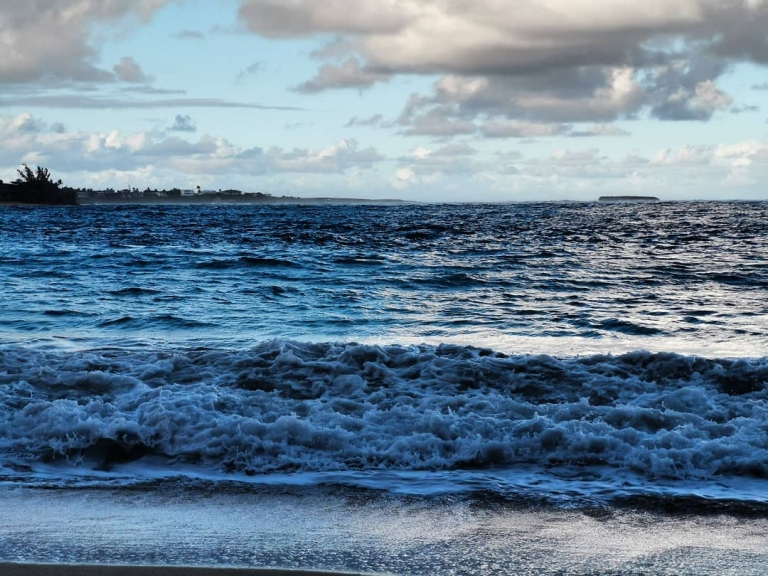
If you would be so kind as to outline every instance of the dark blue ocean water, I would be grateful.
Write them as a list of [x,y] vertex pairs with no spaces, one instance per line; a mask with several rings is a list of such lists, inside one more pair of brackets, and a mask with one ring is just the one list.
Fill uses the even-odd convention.
[[550,501],[566,504],[674,499],[694,505],[712,501],[763,506],[768,495],[768,203],[731,203],[435,205],[371,206],[97,206],[62,208],[0,208],[0,481],[33,486],[125,485],[171,477],[193,481],[301,485],[333,484],[417,495],[467,493]]

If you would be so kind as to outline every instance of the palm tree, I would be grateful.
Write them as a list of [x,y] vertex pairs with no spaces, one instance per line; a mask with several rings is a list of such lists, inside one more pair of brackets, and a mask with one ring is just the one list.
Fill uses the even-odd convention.
[[27,165],[23,163],[23,169],[18,169],[17,171],[20,177],[16,182],[18,184],[33,184],[37,186],[51,187],[60,188],[62,184],[61,180],[54,182],[48,169],[40,166],[34,171]]
[[70,189],[62,190],[62,180],[54,181],[48,169],[38,165],[36,170],[32,170],[26,163],[22,168],[17,170],[19,177],[14,183],[19,190],[19,200],[23,202],[53,204],[75,204],[76,193]]

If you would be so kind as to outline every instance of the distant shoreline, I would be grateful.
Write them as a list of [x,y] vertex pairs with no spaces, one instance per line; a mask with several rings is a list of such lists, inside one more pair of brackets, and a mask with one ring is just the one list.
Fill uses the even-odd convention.
[[281,197],[222,199],[192,197],[187,199],[140,198],[90,199],[78,202],[79,205],[196,205],[201,206],[224,205],[230,206],[235,205],[293,205],[297,204],[312,205],[396,205],[415,204],[419,202],[396,199],[371,199],[324,197],[305,198],[299,197]]
[[622,202],[651,203],[660,202],[660,198],[652,196],[624,195],[618,196],[600,196],[597,201],[603,203]]

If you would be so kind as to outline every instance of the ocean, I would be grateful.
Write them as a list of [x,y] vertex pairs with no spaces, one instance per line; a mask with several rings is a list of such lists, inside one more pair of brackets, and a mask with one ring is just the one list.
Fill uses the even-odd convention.
[[[116,562],[316,568],[399,574],[627,573],[697,571],[753,573],[768,560],[768,345],[768,202],[663,202],[650,204],[559,203],[356,206],[136,206],[0,207],[0,512],[8,521],[0,530],[0,561]],[[718,533],[728,545],[707,555]]]

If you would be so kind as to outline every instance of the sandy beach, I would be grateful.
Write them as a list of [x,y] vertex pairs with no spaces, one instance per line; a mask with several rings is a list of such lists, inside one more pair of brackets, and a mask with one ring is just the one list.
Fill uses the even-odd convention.
[[355,574],[419,575],[446,574],[476,575],[503,574],[764,574],[768,559],[768,519],[757,517],[675,514],[627,509],[574,510],[478,501],[376,497],[371,494],[320,490],[233,492],[159,489],[145,492],[101,490],[54,491],[4,488],[0,493],[0,561],[2,576],[287,576]]

